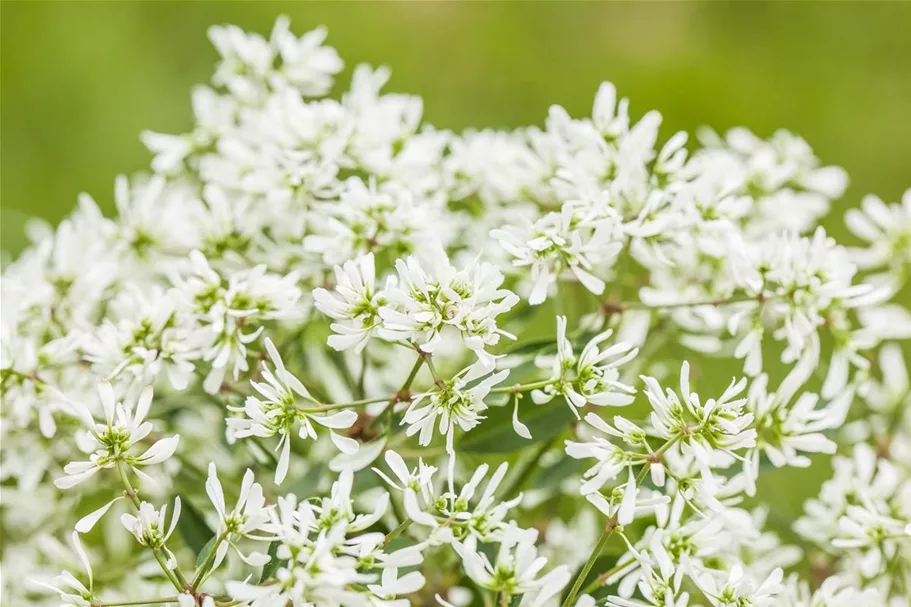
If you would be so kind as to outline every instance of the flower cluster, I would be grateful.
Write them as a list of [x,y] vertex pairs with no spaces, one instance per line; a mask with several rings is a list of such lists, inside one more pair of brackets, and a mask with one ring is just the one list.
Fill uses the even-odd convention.
[[[194,127],[187,134],[142,133],[152,158],[149,172],[115,180],[111,218],[87,194],[58,226],[33,225],[27,249],[4,266],[0,331],[3,600],[12,605],[235,607],[399,607],[415,605],[526,607],[909,607],[911,592],[911,390],[902,340],[911,338],[906,288],[911,271],[911,190],[891,205],[871,195],[844,216],[856,246],[843,246],[818,225],[848,186],[844,170],[822,164],[802,138],[782,130],[765,140],[744,129],[660,135],[661,114],[647,111],[637,122],[613,85],[601,84],[589,117],[576,118],[554,105],[540,127],[455,133],[423,124],[421,98],[382,92],[390,71],[356,65],[345,93],[329,96],[344,65],[320,28],[298,38],[281,17],[268,37],[227,26],[209,30],[220,58],[210,83],[193,90]],[[823,470],[835,468],[816,496],[809,470]],[[803,515],[788,507],[796,498],[808,498]]]

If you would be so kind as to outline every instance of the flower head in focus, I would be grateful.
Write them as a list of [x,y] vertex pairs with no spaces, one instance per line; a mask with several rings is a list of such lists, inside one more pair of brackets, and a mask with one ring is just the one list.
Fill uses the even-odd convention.
[[153,398],[152,388],[148,387],[143,390],[134,407],[128,409],[123,403],[117,401],[112,385],[105,380],[98,382],[98,392],[104,412],[104,422],[97,422],[87,406],[74,402],[74,407],[86,432],[84,443],[90,456],[87,461],[71,462],[65,466],[64,471],[66,475],[56,480],[55,485],[61,489],[68,489],[91,478],[99,471],[119,465],[127,466],[145,480],[154,484],[154,480],[140,470],[141,467],[158,464],[167,460],[175,453],[180,439],[179,435],[157,440],[140,455],[131,454],[133,446],[148,437],[153,428],[152,422],[145,421]]
[[[250,381],[258,396],[249,396],[242,407],[233,407],[232,410],[243,413],[244,417],[229,418],[228,423],[237,438],[253,437],[266,438],[277,434],[281,436],[277,449],[281,450],[275,474],[275,483],[280,484],[287,474],[291,452],[290,441],[295,427],[300,438],[317,439],[314,423],[332,429],[347,429],[357,420],[357,414],[350,410],[323,413],[320,406],[300,380],[287,370],[279,353],[270,339],[265,338],[265,347],[274,366],[274,372],[263,362],[262,367],[263,382]],[[338,448],[344,452],[352,453],[358,450],[357,442],[330,432],[330,436]],[[300,407],[298,400],[303,400],[308,406]]]

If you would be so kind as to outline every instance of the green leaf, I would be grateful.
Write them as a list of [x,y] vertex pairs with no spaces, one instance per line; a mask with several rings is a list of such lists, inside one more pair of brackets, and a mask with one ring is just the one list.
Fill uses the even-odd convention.
[[282,560],[280,561],[277,557],[277,552],[280,542],[277,540],[270,543],[268,550],[268,555],[272,558],[263,567],[259,583],[261,584],[273,577],[278,569],[284,565],[287,561]]
[[203,547],[199,552],[197,556],[196,563],[196,570],[199,570],[211,554],[215,547],[217,537],[213,535],[213,536]]
[[505,406],[491,408],[486,412],[487,418],[476,428],[470,432],[459,442],[458,450],[471,453],[510,453],[539,442],[549,440],[556,436],[576,418],[563,399],[557,398],[543,405],[535,405],[527,395],[519,404],[519,418],[528,428],[532,436],[532,440],[524,439],[516,434],[512,426],[512,417],[513,407],[511,402]]
[[182,537],[189,547],[198,555],[202,553],[208,543],[215,538],[215,533],[208,527],[203,516],[190,501],[184,496],[180,496],[182,504],[182,511],[180,519],[178,520],[177,527]]

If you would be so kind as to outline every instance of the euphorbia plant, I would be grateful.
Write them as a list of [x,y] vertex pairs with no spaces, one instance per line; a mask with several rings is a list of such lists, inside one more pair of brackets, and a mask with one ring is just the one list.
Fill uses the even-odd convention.
[[[843,169],[822,165],[802,138],[781,130],[765,141],[745,129],[658,138],[661,115],[651,111],[635,122],[609,82],[599,88],[590,118],[575,119],[554,105],[543,128],[455,133],[422,124],[420,98],[380,92],[389,72],[359,65],[341,98],[327,97],[343,64],[319,29],[297,38],[280,18],[268,39],[227,26],[209,32],[221,57],[211,83],[192,92],[196,126],[186,135],[142,134],[153,155],[150,172],[115,182],[116,217],[104,217],[88,195],[58,227],[35,226],[32,245],[4,269],[2,322],[4,601],[10,605],[389,606],[419,604],[507,606],[907,606],[911,589],[911,423],[908,375],[897,340],[911,337],[911,315],[898,303],[911,264],[911,190],[895,205],[870,196],[844,217],[866,248],[844,248],[817,225],[847,186]],[[773,520],[777,505],[756,483],[779,468],[810,466],[811,460],[830,460],[835,471],[799,520]]]

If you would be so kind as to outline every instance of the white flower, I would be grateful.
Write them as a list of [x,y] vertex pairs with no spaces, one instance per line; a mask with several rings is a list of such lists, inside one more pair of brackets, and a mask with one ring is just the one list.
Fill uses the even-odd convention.
[[[566,454],[575,459],[594,458],[597,462],[583,473],[584,482],[581,487],[582,496],[598,490],[611,480],[615,479],[631,462],[626,450],[613,444],[608,436],[620,434],[594,413],[589,413],[585,418],[586,422],[607,436],[596,436],[589,441],[580,442],[566,441]],[[644,440],[644,431],[641,438]]]
[[211,596],[206,596],[201,598],[197,602],[197,598],[189,594],[182,593],[177,596],[178,607],[215,607],[215,599]]
[[241,372],[248,371],[247,346],[258,338],[263,329],[262,321],[295,318],[300,312],[297,305],[301,292],[297,285],[298,276],[294,271],[284,276],[268,272],[265,265],[259,265],[250,269],[231,273],[226,280],[212,268],[205,256],[197,249],[189,254],[188,274],[172,276],[175,296],[182,303],[185,310],[197,318],[199,326],[192,341],[197,342],[202,359],[212,365],[203,385],[206,392],[212,394],[218,392],[230,367],[232,379],[237,380]]
[[434,249],[432,270],[427,271],[416,257],[396,261],[399,283],[397,287],[387,290],[389,304],[379,309],[383,324],[379,334],[388,340],[407,340],[424,352],[431,353],[440,342],[445,329],[455,329],[466,347],[474,352],[486,367],[492,367],[494,359],[484,348],[498,343],[501,335],[511,336],[497,326],[496,317],[512,308],[519,300],[515,294],[500,287],[504,280],[502,275],[493,265],[476,260],[464,269],[456,270],[442,249]]
[[611,261],[622,248],[622,243],[614,242],[615,220],[611,217],[587,217],[574,205],[566,203],[560,212],[548,213],[531,225],[524,227],[507,226],[491,232],[491,236],[499,241],[505,250],[514,256],[513,265],[519,267],[530,266],[531,291],[528,297],[529,304],[536,305],[544,302],[552,285],[567,270],[591,292],[599,295],[604,292],[605,282],[591,273],[595,265],[604,261]]
[[852,251],[854,258],[862,268],[872,269],[888,267],[899,285],[908,277],[908,267],[911,262],[911,188],[903,194],[901,204],[886,205],[881,199],[873,195],[868,195],[862,200],[861,209],[849,209],[844,216],[847,227],[858,237],[869,243],[869,248]]
[[764,374],[755,379],[749,388],[747,408],[755,415],[757,432],[757,449],[754,453],[752,472],[754,476],[758,475],[758,459],[760,450],[775,467],[790,466],[805,467],[810,465],[810,459],[800,452],[834,454],[837,445],[825,435],[824,431],[839,427],[843,424],[854,394],[853,389],[847,389],[825,406],[816,408],[820,398],[817,394],[806,392],[797,397],[795,402],[791,403],[794,394],[806,377],[798,363],[776,392],[768,392],[768,376]]
[[104,412],[104,423],[98,423],[85,405],[73,402],[75,410],[88,433],[88,442],[91,452],[89,460],[69,463],[64,468],[65,476],[54,481],[59,489],[67,489],[87,480],[101,470],[120,464],[128,466],[143,479],[154,484],[154,480],[138,468],[158,464],[170,458],[176,450],[179,442],[179,435],[157,440],[139,456],[130,453],[133,446],[147,437],[154,426],[145,420],[151,404],[153,394],[151,386],[143,390],[134,408],[130,410],[116,400],[113,388],[105,379],[98,382],[98,391]]
[[192,326],[187,317],[178,315],[172,298],[157,287],[146,294],[135,288],[124,290],[111,304],[111,312],[99,328],[81,341],[84,358],[94,364],[96,371],[109,379],[125,374],[132,375],[134,384],[150,384],[164,370],[173,387],[179,390],[186,389],[194,368],[192,361],[198,355],[189,344]]
[[449,477],[449,489],[432,506],[437,514],[448,520],[443,525],[453,525],[452,532],[456,538],[472,535],[476,536],[482,541],[496,541],[509,534],[510,526],[504,521],[509,511],[520,503],[522,499],[521,495],[501,502],[495,494],[508,471],[508,464],[503,463],[495,470],[476,503],[472,504],[476,491],[487,474],[489,466],[484,463],[475,470],[468,482],[464,484],[459,492],[455,492],[451,470]]
[[533,391],[532,398],[536,404],[545,404],[558,395],[564,396],[571,410],[580,419],[579,410],[590,404],[597,406],[624,406],[633,402],[635,389],[619,380],[619,367],[635,357],[639,350],[624,342],[617,343],[603,350],[599,346],[613,334],[612,330],[605,331],[591,339],[586,345],[578,358],[574,356],[572,344],[566,335],[567,320],[565,316],[557,316],[557,354],[553,357],[540,357],[535,361],[539,366],[551,368],[550,383],[542,389]]
[[355,514],[351,494],[353,479],[353,473],[349,468],[340,473],[337,481],[333,484],[328,498],[324,498],[312,506],[314,512],[318,515],[315,524],[319,529],[328,529],[334,526],[341,519],[347,523],[347,530],[353,532],[362,531],[368,528],[380,519],[385,512],[389,503],[389,495],[384,493],[377,501],[372,512],[368,514]]
[[[259,396],[248,396],[243,407],[231,407],[236,411],[245,413],[245,418],[228,418],[228,424],[238,438],[253,436],[264,438],[279,434],[281,438],[277,447],[281,450],[275,476],[275,483],[281,484],[287,472],[290,460],[290,435],[297,426],[300,439],[317,438],[314,422],[330,429],[347,429],[357,420],[357,414],[351,410],[343,410],[333,413],[321,413],[320,404],[316,402],[302,383],[285,368],[282,358],[270,339],[266,338],[264,345],[274,366],[274,373],[264,362],[261,368],[264,382],[250,381]],[[359,448],[356,441],[330,432],[331,439],[342,452],[353,453]],[[309,407],[298,407],[298,398],[313,405]]]
[[866,444],[860,443],[855,446],[852,458],[837,456],[833,459],[835,470],[833,477],[824,483],[817,498],[807,501],[804,514],[793,527],[801,536],[813,542],[829,553],[839,557],[840,569],[856,584],[880,589],[884,597],[905,596],[904,589],[911,578],[907,569],[893,570],[886,565],[891,559],[907,559],[909,524],[911,520],[911,510],[908,499],[911,494],[911,483],[906,470],[887,459],[882,458]]
[[525,531],[514,529],[501,541],[495,562],[491,563],[486,555],[478,551],[476,538],[472,536],[463,543],[455,545],[462,559],[466,574],[481,587],[510,596],[529,594],[534,597],[529,604],[533,607],[541,607],[552,597],[561,591],[571,577],[567,566],[559,566],[539,578],[540,571],[547,565],[547,558],[538,557],[534,543],[538,533],[533,530]]
[[[317,288],[312,293],[316,307],[326,315],[341,322],[332,324],[331,328],[336,334],[328,337],[328,345],[337,350],[345,350],[352,347],[356,353],[362,351],[381,324],[379,309],[387,303],[383,290],[376,291],[374,257],[371,252],[354,260],[347,261],[343,266],[335,266],[336,284],[331,292],[323,288]],[[393,287],[394,283],[390,283],[387,288]]]
[[70,571],[63,571],[49,583],[31,579],[32,583],[50,590],[58,594],[61,606],[86,607],[91,607],[99,602],[93,592],[94,582],[91,564],[79,538],[78,532],[74,531],[71,537],[73,549],[77,555],[87,574],[88,586],[79,581]]
[[446,223],[439,201],[430,199],[397,181],[387,181],[378,185],[373,178],[366,182],[355,176],[342,182],[338,199],[318,204],[317,212],[312,215],[311,233],[303,238],[304,250],[319,254],[324,262],[333,264],[362,257],[368,254],[375,254],[381,258],[420,253],[450,242],[455,226]]
[[[629,562],[639,566],[623,580],[618,588],[620,595],[609,595],[606,605],[610,607],[686,607],[689,600],[688,592],[680,592],[685,569],[676,564],[661,542],[661,534],[655,534],[647,544],[648,548],[640,552],[631,551],[634,559]],[[629,598],[634,589],[638,589],[644,600]]]
[[[262,528],[277,545],[275,555],[279,562],[273,578],[258,586],[249,580],[242,582],[227,582],[227,592],[236,600],[248,601],[255,607],[279,607],[291,602],[312,602],[316,604],[374,604],[369,597],[377,598],[376,592],[384,592],[384,597],[395,592],[406,592],[417,585],[418,576],[408,575],[397,578],[396,567],[420,564],[420,551],[408,550],[384,554],[377,549],[383,538],[382,534],[361,533],[378,521],[384,514],[388,499],[380,500],[372,512],[367,514],[355,514],[351,494],[353,473],[346,469],[333,485],[329,496],[318,500],[298,502],[296,496],[290,495],[278,499],[277,507],[269,511],[269,521]],[[376,584],[378,576],[370,571],[375,566],[384,568],[382,583]],[[355,586],[375,585],[366,597]],[[347,533],[357,534],[348,539]]]
[[847,251],[826,234],[825,230],[818,228],[810,238],[790,233],[779,234],[757,243],[749,253],[751,267],[738,270],[738,280],[751,293],[762,293],[766,301],[762,309],[767,320],[775,323],[774,338],[786,341],[787,346],[782,355],[782,360],[786,362],[796,360],[807,346],[811,338],[825,322],[835,320],[830,315],[840,307],[851,308],[878,303],[889,296],[888,289],[877,289],[868,284],[851,284],[857,268],[849,260]]
[[655,378],[642,377],[647,386],[646,394],[653,409],[650,419],[657,436],[669,440],[679,440],[684,451],[692,453],[706,472],[712,466],[724,467],[738,450],[754,446],[756,441],[756,431],[752,426],[755,416],[745,410],[746,398],[736,398],[745,388],[747,380],[733,381],[718,399],[709,399],[703,404],[698,395],[690,391],[689,378],[689,364],[685,361],[681,367],[680,380],[680,397],[669,387],[664,393]]
[[440,434],[446,436],[447,451],[452,453],[455,428],[459,427],[464,432],[470,431],[484,419],[483,412],[488,408],[484,401],[492,387],[502,382],[510,372],[506,370],[492,373],[480,361],[458,373],[451,381],[444,382],[434,390],[416,396],[407,409],[400,423],[407,426],[406,435],[411,436],[419,433],[419,443],[426,446],[430,443],[437,420]]
[[746,575],[741,565],[737,564],[731,570],[726,582],[722,585],[718,584],[715,578],[709,574],[697,577],[698,585],[713,606],[718,607],[738,607],[745,604],[757,607],[769,607],[775,604],[775,597],[783,588],[782,583],[783,573],[781,569],[776,569],[765,579],[758,583],[752,580]]
[[[883,416],[879,423],[888,425],[888,420],[902,415],[902,411],[907,408],[911,408],[911,381],[909,381],[909,372],[900,346],[895,343],[889,343],[879,348],[878,365],[881,375],[881,379],[875,380],[871,378],[858,387],[858,391],[871,411]],[[880,432],[885,429],[877,428]],[[871,420],[874,424],[878,420]]]
[[261,529],[269,519],[269,509],[265,505],[265,499],[261,485],[254,482],[253,472],[248,469],[244,474],[237,503],[231,511],[227,510],[224,494],[221,483],[218,478],[215,464],[210,462],[206,484],[206,491],[219,517],[219,525],[216,536],[223,539],[218,547],[212,569],[216,568],[224,558],[229,547],[233,547],[241,559],[252,566],[260,566],[269,560],[269,556],[256,552],[244,555],[235,544],[236,540],[243,537],[257,539],[253,534]]
[[433,515],[427,512],[435,502],[436,496],[433,486],[433,480],[438,468],[426,465],[421,458],[415,471],[410,471],[402,457],[394,451],[388,450],[385,455],[385,462],[394,475],[395,481],[378,468],[372,468],[386,483],[398,490],[403,492],[403,502],[406,513],[410,519],[419,524],[436,528],[437,522]]
[[274,86],[277,81],[286,81],[307,96],[316,96],[323,95],[330,90],[333,84],[333,76],[342,70],[343,64],[334,48],[321,46],[327,35],[326,28],[319,27],[298,38],[289,31],[290,21],[285,15],[277,19],[271,35],[270,43],[276,50],[281,59],[281,66],[270,76]]
[[872,502],[868,501],[864,506],[848,506],[845,513],[838,521],[839,537],[832,539],[832,546],[839,548],[858,548],[873,545],[888,540],[903,539],[906,534],[905,529],[908,523],[904,520],[898,520],[885,513],[877,512],[876,507]]
[[299,39],[288,31],[289,22],[287,17],[281,17],[276,21],[270,40],[266,40],[259,35],[246,33],[236,26],[210,27],[209,36],[222,58],[213,80],[217,84],[223,85],[239,98],[252,103],[266,96],[270,88],[293,87],[305,95],[316,96],[325,94],[331,87],[333,82],[332,76],[342,70],[343,64],[334,49],[321,46],[327,35],[324,28],[313,30]]
[[134,535],[140,545],[156,550],[162,550],[167,558],[167,565],[169,569],[174,569],[177,565],[176,557],[167,547],[165,543],[174,531],[180,516],[181,508],[180,497],[175,497],[174,508],[171,516],[170,525],[167,525],[167,503],[158,510],[149,502],[140,502],[138,514],[134,516],[126,513],[121,515],[121,524]]
[[389,601],[400,595],[412,594],[420,590],[425,585],[425,578],[420,572],[414,571],[407,573],[401,577],[398,576],[398,569],[394,567],[384,567],[381,577],[381,584],[369,584],[368,589],[381,599]]
[[784,590],[777,598],[776,605],[783,607],[854,607],[858,605],[873,607],[885,607],[886,603],[880,593],[874,588],[862,590],[851,586],[850,581],[839,575],[833,575],[825,579],[815,591],[811,592],[808,584],[804,581],[800,581],[796,575],[791,575],[786,581]]

